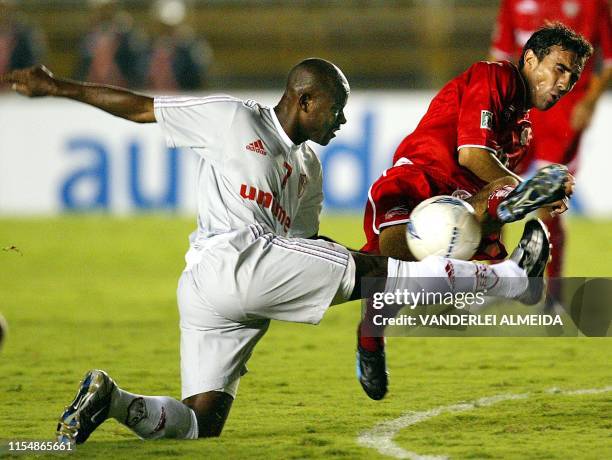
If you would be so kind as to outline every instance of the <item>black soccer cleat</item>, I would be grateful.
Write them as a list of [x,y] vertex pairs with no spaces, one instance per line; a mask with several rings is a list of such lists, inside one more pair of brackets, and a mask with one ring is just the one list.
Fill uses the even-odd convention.
[[362,348],[359,343],[360,333],[358,329],[358,338],[356,360],[356,371],[357,377],[365,393],[373,400],[380,400],[386,395],[388,387],[388,372],[386,366],[386,358],[383,344],[378,351],[368,351]]
[[541,207],[558,201],[566,197],[565,187],[570,175],[567,167],[559,164],[552,164],[538,170],[535,175],[520,184],[500,203],[497,209],[497,216],[501,222],[506,223],[513,222],[521,219],[531,212]]
[[517,300],[528,305],[533,305],[540,302],[544,294],[546,284],[543,275],[547,264],[550,259],[550,255],[551,245],[549,239],[549,233],[544,223],[538,219],[532,219],[527,222],[518,245],[510,256],[510,259],[517,263],[518,266],[525,270],[529,281],[527,289]]
[[70,405],[66,407],[59,420],[57,428],[57,438],[60,443],[80,444],[85,442],[94,430],[107,419],[111,403],[111,396],[116,387],[115,383],[103,370],[91,370],[84,377],[74,399]]

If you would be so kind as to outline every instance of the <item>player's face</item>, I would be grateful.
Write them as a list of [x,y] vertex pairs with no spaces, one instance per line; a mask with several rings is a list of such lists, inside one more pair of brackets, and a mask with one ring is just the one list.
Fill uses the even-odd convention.
[[304,128],[307,134],[307,138],[321,145],[327,145],[339,130],[341,125],[346,123],[346,119],[344,114],[344,110],[348,97],[348,88],[343,86],[343,88],[332,91],[321,92],[314,97],[311,109],[303,123]]
[[531,106],[541,110],[549,110],[564,95],[571,90],[577,81],[582,71],[580,60],[574,52],[565,50],[558,46],[553,46],[548,54],[539,60],[531,50],[526,51],[524,72],[529,88]]

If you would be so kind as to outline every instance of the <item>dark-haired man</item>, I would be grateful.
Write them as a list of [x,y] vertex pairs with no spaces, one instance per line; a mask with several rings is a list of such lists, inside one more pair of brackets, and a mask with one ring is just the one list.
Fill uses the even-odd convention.
[[[490,50],[490,60],[519,60],[526,41],[533,32],[548,21],[560,21],[585,36],[598,52],[598,59],[590,59],[571,93],[548,111],[534,111],[530,116],[534,135],[528,156],[520,167],[523,171],[553,163],[565,164],[573,175],[578,167],[578,156],[582,135],[589,125],[597,103],[612,77],[612,11],[609,0],[502,0]],[[547,268],[548,277],[553,278],[562,276],[564,259],[565,229],[562,216],[540,213],[550,232],[552,245],[552,258]],[[552,283],[548,306],[552,306],[560,294],[559,283]]]
[[[410,277],[438,279],[445,292],[484,292],[488,295],[522,299],[530,293],[527,277],[541,276],[548,257],[548,240],[544,229],[536,220],[529,223],[513,258],[494,267],[436,257],[419,262],[406,262],[351,251],[333,242],[317,238],[322,200],[321,164],[305,140],[327,145],[345,120],[344,111],[350,88],[344,75],[333,63],[320,59],[308,59],[296,65],[289,74],[284,94],[274,108],[225,96],[152,98],[119,88],[58,79],[42,66],[0,75],[0,83],[7,83],[20,93],[30,96],[60,96],[87,103],[130,121],[159,123],[170,146],[186,148],[199,156],[198,179],[198,217],[177,291],[180,318],[182,402],[170,397],[136,395],[118,387],[104,371],[94,369],[86,374],[74,399],[59,418],[58,437],[61,442],[83,443],[106,418],[114,418],[144,439],[169,438],[188,439],[220,435],[252,352],[273,319],[317,324],[331,305],[361,297],[361,277],[389,277],[386,293],[406,288]],[[448,271],[455,273],[457,283],[448,282]]]
[[[591,45],[581,36],[561,24],[554,24],[539,30],[527,41],[518,67],[509,62],[478,62],[444,86],[431,102],[427,112],[414,131],[403,140],[395,152],[393,163],[370,188],[364,218],[364,229],[367,239],[363,251],[404,260],[415,260],[406,245],[405,230],[412,209],[423,200],[436,195],[455,195],[471,202],[482,225],[484,237],[475,258],[492,260],[504,258],[507,254],[499,239],[499,230],[502,224],[518,220],[535,209],[553,204],[553,212],[560,213],[568,209],[564,199],[572,193],[573,178],[562,165],[552,165],[544,168],[524,183],[513,171],[526,153],[531,137],[528,109],[548,110],[575,85],[592,50]],[[384,350],[384,337],[370,337],[372,311],[368,309],[358,331],[358,377],[366,393],[373,399],[381,399],[388,389]]]

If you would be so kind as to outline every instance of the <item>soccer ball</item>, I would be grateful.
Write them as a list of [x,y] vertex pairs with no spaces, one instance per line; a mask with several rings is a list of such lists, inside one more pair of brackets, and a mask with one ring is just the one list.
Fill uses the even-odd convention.
[[467,260],[473,256],[480,243],[481,237],[481,230],[475,216],[473,207],[463,200],[450,196],[443,195],[430,198],[420,203],[412,212],[406,227],[407,242],[411,253],[419,260],[431,255]]

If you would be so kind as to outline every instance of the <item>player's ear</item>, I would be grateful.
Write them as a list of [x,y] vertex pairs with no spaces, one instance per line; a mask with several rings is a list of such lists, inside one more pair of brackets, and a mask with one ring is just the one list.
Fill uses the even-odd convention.
[[308,93],[302,93],[298,99],[298,103],[302,111],[308,113],[310,110],[312,102],[312,96]]
[[535,54],[533,50],[529,49],[525,52],[524,58],[524,62],[525,64],[530,70],[535,68],[538,64],[539,60],[536,54]]

